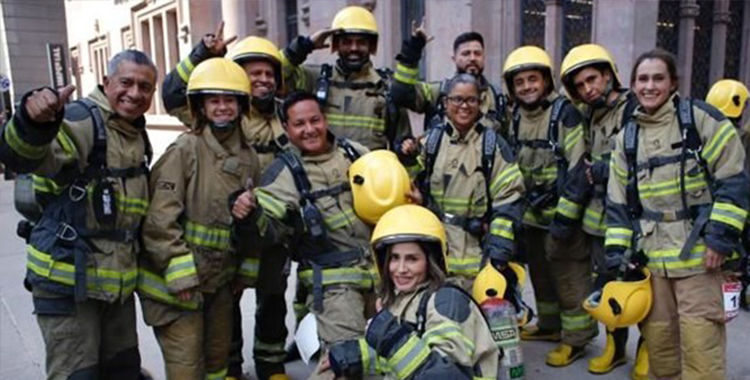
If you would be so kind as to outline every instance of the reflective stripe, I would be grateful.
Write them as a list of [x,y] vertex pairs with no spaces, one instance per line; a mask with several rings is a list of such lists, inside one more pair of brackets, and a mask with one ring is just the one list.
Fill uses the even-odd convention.
[[274,363],[283,363],[286,358],[285,340],[275,343],[268,343],[260,341],[256,336],[253,347],[254,358],[267,362]]
[[598,211],[591,208],[587,208],[584,213],[583,220],[583,224],[593,230],[601,232],[605,232],[606,228],[604,217],[604,213]]
[[226,378],[227,372],[228,371],[226,367],[216,372],[210,372],[206,373],[206,375],[205,379],[208,380],[223,380]]
[[500,236],[506,238],[510,240],[514,240],[514,236],[513,225],[512,221],[504,218],[497,218],[493,220],[490,226],[490,233],[494,235]]
[[259,272],[259,259],[253,258],[247,258],[242,261],[238,274],[241,276],[251,279],[257,279]]
[[19,137],[14,118],[12,118],[5,128],[5,140],[12,149],[22,157],[33,160],[39,160],[43,158],[47,152],[47,145],[38,146],[28,143]]
[[181,79],[186,83],[188,83],[191,74],[194,68],[194,66],[189,57],[184,59],[177,65],[176,69]]
[[412,335],[388,360],[388,366],[398,379],[405,379],[412,375],[415,370],[426,360],[430,353],[429,349],[416,335]]
[[415,85],[418,81],[418,77],[419,69],[417,68],[411,68],[400,63],[398,63],[394,74],[394,78],[398,81],[411,85]]
[[544,183],[551,183],[557,179],[558,172],[558,168],[555,166],[546,167],[542,168],[530,168],[519,166],[524,178],[528,178],[532,180],[533,183],[541,182]]
[[197,269],[196,269],[192,253],[188,253],[183,255],[172,258],[169,263],[168,266],[164,272],[164,276],[167,282],[170,283],[180,279],[193,276],[197,276]]
[[117,202],[117,206],[118,210],[122,213],[126,213],[138,215],[145,215],[148,208],[148,201],[144,199],[127,197],[118,193],[116,196]]
[[[365,288],[369,288],[373,286],[373,278],[371,273],[368,269],[360,268],[331,268],[331,269],[322,269],[322,285],[342,284],[342,283],[358,285]],[[309,287],[312,286],[312,269],[307,269],[299,272],[298,275],[299,279],[304,285]]]
[[210,227],[191,221],[187,221],[185,225],[184,237],[185,241],[191,244],[218,250],[228,250],[231,246],[230,231],[228,228]]
[[444,212],[462,215],[472,214],[472,211],[477,211],[476,214],[481,215],[483,214],[486,208],[486,201],[484,200],[472,204],[471,199],[467,198],[451,198],[445,197],[443,191],[435,189],[436,190],[431,190],[431,194],[434,200]]
[[168,288],[164,279],[157,275],[141,268],[138,272],[138,291],[152,298],[164,303],[190,310],[195,310],[199,308],[199,304],[196,300],[182,301],[169,292]]
[[[682,192],[679,176],[664,181],[647,183],[639,182],[638,185],[638,191],[640,199],[645,199],[660,196],[679,194]],[[699,176],[697,177],[685,177],[685,190],[695,190],[708,187],[703,176]]]
[[610,227],[606,229],[605,242],[605,246],[620,246],[628,248],[631,247],[631,243],[633,232],[631,229],[618,227]]
[[356,216],[354,212],[351,208],[347,208],[339,213],[334,214],[329,216],[324,219],[324,222],[328,230],[336,230],[352,224],[352,221],[356,219]]
[[514,163],[498,174],[492,182],[490,189],[492,199],[493,197],[505,186],[518,178],[522,176],[520,169],[518,165]]
[[523,221],[529,223],[533,223],[545,225],[550,223],[554,217],[556,210],[553,206],[540,211],[541,213],[541,220],[531,209],[527,210],[524,214]]
[[566,331],[572,331],[585,330],[593,327],[594,323],[594,319],[587,313],[569,313],[563,312],[561,315],[562,329]]
[[704,148],[701,153],[701,156],[706,160],[707,164],[712,165],[718,158],[729,140],[733,137],[737,137],[737,133],[731,122],[728,122],[721,126]]
[[371,375],[375,375],[384,372],[384,368],[382,368],[379,358],[376,352],[373,348],[369,346],[364,338],[360,338],[358,341],[360,353],[363,372],[363,376]]
[[557,315],[560,313],[559,304],[555,302],[550,303],[537,301],[536,306],[537,304],[538,313],[541,315]]
[[[86,270],[87,281],[86,279],[87,289],[93,291],[102,291],[117,296],[130,294],[135,290],[138,274],[137,269],[126,271],[121,271],[92,267],[88,267]],[[49,254],[38,250],[34,247],[28,244],[27,249],[27,269],[39,276],[64,285],[71,286],[75,286],[75,266],[72,264],[53,260]]]
[[471,256],[463,258],[460,258],[448,256],[447,259],[447,263],[448,269],[450,274],[455,274],[467,276],[475,276],[479,272],[481,264],[481,256]]
[[256,191],[256,195],[259,205],[266,211],[267,211],[277,219],[282,219],[286,213],[286,206],[272,195],[263,189],[259,189]]
[[648,267],[654,269],[686,269],[703,266],[703,259],[706,246],[698,243],[691,251],[687,260],[681,260],[679,256],[680,256],[681,249],[674,249],[651,251],[647,251],[646,254],[649,258]]
[[421,89],[422,95],[427,103],[431,104],[435,101],[432,90],[429,84],[424,82],[421,82],[419,87],[417,88]]
[[59,185],[52,179],[36,175],[32,175],[33,183],[33,188],[35,192],[45,193],[49,193],[57,195],[64,191],[64,187]]
[[564,152],[568,152],[578,143],[582,140],[584,132],[583,127],[580,123],[578,126],[568,133],[566,135],[564,139]]
[[378,131],[385,131],[385,120],[381,118],[370,117],[366,116],[348,115],[332,113],[326,113],[327,118],[330,126],[343,127],[357,127],[371,129]]
[[422,337],[425,343],[429,346],[436,345],[443,341],[449,341],[453,338],[457,338],[466,346],[467,352],[466,350],[467,357],[472,357],[474,353],[475,347],[474,342],[469,338],[463,334],[463,331],[457,323],[450,321],[446,321],[426,331]]
[[628,173],[626,168],[623,168],[613,163],[609,167],[612,168],[619,183],[624,186],[627,186]]
[[743,229],[747,215],[746,211],[730,203],[719,202],[715,202],[710,216],[710,220],[718,221],[731,226],[741,231]]
[[57,135],[56,139],[62,148],[68,158],[77,158],[77,148],[68,134],[68,130],[67,125],[63,124],[63,125]]
[[564,197],[560,197],[557,206],[557,212],[570,219],[574,220],[578,220],[580,217],[582,209],[582,206],[576,203],[571,201]]

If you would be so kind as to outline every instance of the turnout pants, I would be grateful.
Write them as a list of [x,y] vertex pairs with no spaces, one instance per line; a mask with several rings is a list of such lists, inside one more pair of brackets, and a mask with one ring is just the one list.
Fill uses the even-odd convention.
[[534,291],[536,303],[536,309],[538,317],[538,327],[543,330],[550,331],[559,331],[561,327],[560,311],[555,283],[554,279],[551,272],[550,263],[547,257],[547,248],[545,242],[550,239],[549,234],[546,230],[529,226],[524,226],[523,233],[523,244],[524,254],[528,263],[530,277]]
[[45,345],[47,380],[63,380],[67,379],[86,380],[112,379],[119,380],[138,380],[140,375],[140,360],[136,327],[134,297],[128,297],[125,301],[112,303],[91,299],[76,304],[71,296],[62,296],[36,289],[33,291],[35,312]]
[[721,287],[723,279],[719,270],[681,278],[667,278],[652,274],[653,306],[645,321],[643,331],[649,351],[649,378],[656,380],[712,380],[725,378],[726,356],[726,333],[724,321],[723,296]]

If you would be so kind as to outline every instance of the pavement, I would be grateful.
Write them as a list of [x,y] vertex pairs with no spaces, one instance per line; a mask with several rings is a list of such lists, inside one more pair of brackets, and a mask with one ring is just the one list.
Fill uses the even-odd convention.
[[[22,283],[25,272],[25,249],[23,241],[15,236],[16,226],[21,217],[15,211],[13,205],[13,182],[0,181],[0,379],[27,380],[44,379],[45,352],[41,335],[32,310],[31,296],[24,288]],[[565,368],[551,368],[544,364],[544,354],[555,346],[551,343],[523,342],[522,346],[526,368],[526,380],[576,380],[589,379],[604,380],[627,379],[636,347],[638,332],[632,328],[628,348],[629,364],[616,369],[608,375],[594,376],[588,373],[586,360],[580,360]],[[747,358],[750,346],[750,314],[743,312],[728,325],[727,340],[727,380],[750,380],[750,362]],[[144,324],[138,307],[138,334],[143,365],[159,380],[165,380],[162,357],[152,330]],[[252,362],[252,337],[254,325],[254,291],[248,290],[242,300],[244,315],[243,324],[245,339],[244,355],[246,359],[245,370],[255,378]],[[299,360],[287,364],[287,371],[292,379],[305,379],[313,369],[313,365],[306,365]],[[606,340],[602,332],[589,347],[587,357],[591,357],[601,352]],[[529,304],[533,305],[533,294],[527,285],[523,296]],[[291,312],[285,318],[290,331],[294,331],[294,321]],[[288,290],[287,299],[291,306],[292,292]],[[290,278],[289,289],[294,289],[294,278]],[[158,149],[163,150],[164,144]]]

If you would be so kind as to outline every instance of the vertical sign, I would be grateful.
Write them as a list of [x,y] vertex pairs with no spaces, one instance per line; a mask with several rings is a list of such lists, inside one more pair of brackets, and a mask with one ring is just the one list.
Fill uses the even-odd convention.
[[51,87],[55,89],[59,89],[66,86],[68,84],[67,75],[67,68],[65,56],[65,48],[63,44],[58,44],[48,43],[47,45],[48,61]]

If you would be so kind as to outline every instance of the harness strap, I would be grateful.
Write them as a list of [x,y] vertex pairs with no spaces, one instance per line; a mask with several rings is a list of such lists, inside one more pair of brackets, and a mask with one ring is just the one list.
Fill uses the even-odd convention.
[[364,249],[356,249],[345,251],[331,252],[323,254],[319,254],[306,259],[307,264],[312,268],[313,272],[312,278],[313,284],[313,308],[318,311],[323,311],[323,270],[328,268],[342,266],[348,266],[363,257],[365,253]]

